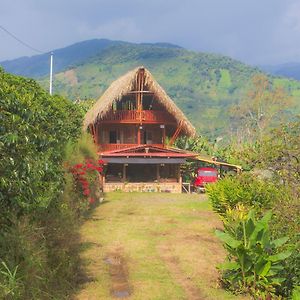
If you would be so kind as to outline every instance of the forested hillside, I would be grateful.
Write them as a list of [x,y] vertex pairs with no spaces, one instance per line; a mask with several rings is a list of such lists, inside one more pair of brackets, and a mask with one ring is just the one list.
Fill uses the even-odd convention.
[[[113,80],[135,67],[143,65],[149,69],[157,80],[190,119],[200,133],[213,137],[228,134],[231,125],[230,118],[230,108],[244,99],[250,86],[251,78],[256,74],[262,72],[258,69],[244,64],[231,58],[219,55],[190,51],[170,44],[136,44],[121,42],[105,42],[101,40],[95,40],[76,44],[67,48],[54,52],[54,65],[57,71],[54,82],[54,92],[70,97],[72,100],[79,99],[98,98]],[[292,112],[300,112],[300,82],[284,78],[274,77],[268,77],[274,87],[283,86],[286,91],[294,97],[295,107]],[[43,70],[38,71],[38,64],[34,57],[27,62],[36,66],[37,70],[30,69],[30,76],[38,77],[43,87],[48,88],[48,76],[41,76],[46,73],[45,64],[46,55],[44,58]],[[12,72],[16,71],[17,61],[3,64]]]

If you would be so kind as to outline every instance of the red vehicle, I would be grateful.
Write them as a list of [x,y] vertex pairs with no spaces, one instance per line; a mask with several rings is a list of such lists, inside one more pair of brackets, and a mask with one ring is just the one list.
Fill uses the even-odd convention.
[[215,169],[211,167],[201,167],[197,169],[196,173],[196,177],[193,183],[193,184],[195,191],[205,192],[205,185],[207,184],[216,182],[218,179],[218,171]]

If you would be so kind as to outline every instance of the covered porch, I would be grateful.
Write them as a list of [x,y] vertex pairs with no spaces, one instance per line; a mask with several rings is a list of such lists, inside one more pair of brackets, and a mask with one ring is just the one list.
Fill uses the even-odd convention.
[[180,165],[186,161],[182,158],[129,158],[125,157],[123,158],[109,158],[103,178],[103,190],[106,192],[117,190],[121,190],[130,192],[134,191],[147,192],[166,192],[181,193],[181,186],[182,182],[180,170]]

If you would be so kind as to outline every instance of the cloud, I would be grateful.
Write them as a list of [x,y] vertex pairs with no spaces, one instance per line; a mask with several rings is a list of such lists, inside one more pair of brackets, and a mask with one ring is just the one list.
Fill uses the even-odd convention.
[[[41,1],[37,0],[2,0],[0,14],[1,24],[20,38],[34,47],[46,51],[68,45],[78,41],[94,38],[106,38],[137,42],[171,42],[193,50],[213,52],[229,55],[246,62],[253,63],[277,63],[292,60],[300,60],[298,52],[300,45],[300,3],[296,0],[204,0],[126,0],[74,0],[70,1],[62,0]],[[0,31],[0,60],[24,55],[35,54]]]
[[96,26],[92,26],[91,24],[84,23],[78,26],[78,32],[82,38],[92,38],[96,37],[101,38],[106,38],[120,40],[134,41],[135,42],[142,38],[142,32],[138,25],[132,18],[122,18],[118,19],[115,19]]

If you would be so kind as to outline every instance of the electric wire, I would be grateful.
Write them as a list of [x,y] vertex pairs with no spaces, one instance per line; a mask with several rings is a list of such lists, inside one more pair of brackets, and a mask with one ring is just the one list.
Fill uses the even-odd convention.
[[36,52],[42,54],[46,52],[43,52],[31,46],[25,42],[20,39],[1,25],[0,24],[0,29],[1,29],[17,41],[28,48]]

